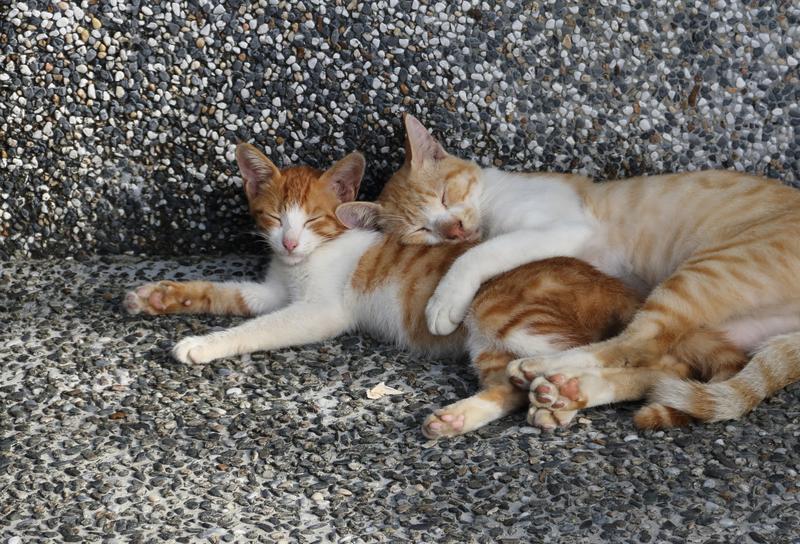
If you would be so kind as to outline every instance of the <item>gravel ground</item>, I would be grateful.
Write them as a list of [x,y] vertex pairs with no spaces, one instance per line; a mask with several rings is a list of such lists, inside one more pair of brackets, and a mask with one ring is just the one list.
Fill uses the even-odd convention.
[[252,251],[240,187],[233,165],[233,147],[239,139],[258,143],[279,163],[302,161],[322,167],[356,147],[370,160],[365,195],[371,197],[403,157],[399,111],[414,111],[458,153],[512,169],[580,171],[602,179],[634,174],[716,167],[764,173],[791,183],[800,182],[800,4],[795,1],[706,1],[628,0],[507,2],[392,0],[377,2],[350,1],[130,0],[79,1],[29,0],[0,6],[0,171],[0,258],[135,252],[166,255],[230,250],[230,242]]
[[[0,2],[0,542],[100,541],[109,542],[552,542],[799,543],[800,386],[789,387],[741,422],[639,434],[631,425],[632,406],[592,410],[572,429],[543,435],[516,416],[468,436],[433,444],[418,429],[428,410],[471,393],[477,385],[460,362],[419,360],[369,339],[352,336],[316,345],[188,368],[171,360],[167,351],[180,336],[231,325],[235,318],[153,318],[123,316],[118,306],[124,289],[157,277],[251,277],[265,262],[251,257],[156,259],[95,254],[195,255],[256,250],[232,158],[237,141],[254,141],[278,163],[304,162],[322,167],[358,147],[370,161],[363,194],[371,198],[402,159],[401,111],[414,111],[458,154],[513,169],[578,171],[600,178],[710,167],[737,168],[800,184],[800,5],[796,2],[601,0],[576,7],[560,0],[533,2],[318,1],[124,0]],[[371,402],[364,391],[382,381],[407,392]]]
[[[546,435],[525,425],[521,414],[465,437],[433,443],[423,439],[418,426],[430,409],[471,392],[477,386],[461,362],[419,360],[366,338],[348,336],[323,344],[226,360],[201,368],[176,364],[167,349],[183,335],[231,325],[236,319],[183,317],[148,318],[123,316],[119,308],[123,291],[142,282],[165,277],[251,277],[265,264],[254,258],[149,260],[127,257],[100,257],[87,260],[22,260],[0,264],[0,462],[0,542],[316,542],[488,542],[800,543],[800,488],[797,452],[800,448],[800,386],[791,386],[740,422],[640,434],[631,425],[632,406],[588,411],[574,428]],[[407,394],[368,401],[364,391],[383,380]]]

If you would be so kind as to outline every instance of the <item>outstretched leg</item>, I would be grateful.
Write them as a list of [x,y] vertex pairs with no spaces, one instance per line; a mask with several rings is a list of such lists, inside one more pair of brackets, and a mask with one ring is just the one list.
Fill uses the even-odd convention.
[[285,288],[277,282],[268,280],[264,283],[248,282],[172,281],[166,280],[143,285],[127,293],[124,302],[125,309],[132,315],[143,313],[153,315],[176,314],[208,314],[250,316],[268,313],[288,303],[288,294]]
[[[554,369],[546,362],[540,364],[539,368],[529,364],[522,372],[523,379],[510,374],[510,381],[521,388],[529,389],[531,405],[528,418],[530,423],[541,428],[554,428],[560,424],[549,415],[552,409],[572,410],[617,402],[639,400],[646,397],[651,389],[664,378],[683,379],[689,376],[705,380],[715,381],[724,380],[739,371],[747,361],[747,355],[732,344],[718,330],[700,329],[684,336],[669,354],[664,355],[647,368],[590,368],[574,366]],[[685,425],[691,421],[691,417],[674,409],[652,403],[640,409],[635,417],[636,426],[649,428]]]
[[747,314],[760,307],[782,304],[789,298],[800,298],[800,284],[795,277],[800,260],[790,256],[770,264],[768,271],[759,263],[761,250],[766,242],[760,239],[740,242],[729,242],[722,246],[703,251],[688,260],[673,274],[653,291],[628,327],[618,336],[606,341],[552,355],[518,360],[509,364],[509,373],[519,381],[527,382],[525,376],[546,367],[552,372],[564,367],[632,367],[647,366],[668,352],[689,332],[705,326],[717,326],[734,316]]
[[544,409],[548,413],[554,410],[563,411],[576,411],[580,409],[618,402],[637,400],[643,399],[658,380],[669,377],[678,377],[674,371],[660,369],[644,369],[640,368],[630,369],[598,369],[565,369],[552,375],[535,377],[531,385],[529,394],[530,406],[528,418],[529,423],[544,428],[552,428],[561,422],[543,420],[543,415],[538,413]]
[[423,424],[423,434],[428,438],[451,437],[475,430],[495,420],[524,407],[527,401],[526,394],[508,382],[505,373],[507,365],[515,356],[509,352],[497,351],[486,351],[475,357],[474,363],[479,373],[481,389],[477,394],[449,405],[436,411],[427,418]]
[[257,317],[230,329],[202,336],[192,336],[182,339],[173,349],[173,355],[179,362],[201,364],[229,356],[307,344],[328,339],[343,333],[351,326],[347,312],[332,301],[317,303],[297,303],[272,313]]

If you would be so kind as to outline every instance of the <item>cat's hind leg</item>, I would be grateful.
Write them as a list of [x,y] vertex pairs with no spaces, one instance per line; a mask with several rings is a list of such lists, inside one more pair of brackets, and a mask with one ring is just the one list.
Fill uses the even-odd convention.
[[455,436],[475,430],[510,413],[523,408],[527,401],[526,394],[508,382],[505,376],[506,365],[516,356],[509,352],[487,350],[477,355],[473,361],[478,371],[482,389],[476,394],[435,411],[424,421],[422,431],[425,436],[431,439]]
[[[474,430],[528,405],[528,393],[516,387],[509,381],[506,371],[509,362],[516,357],[556,352],[566,345],[574,345],[574,340],[569,340],[573,331],[569,313],[560,313],[550,306],[540,304],[541,293],[529,283],[530,277],[516,278],[512,275],[496,281],[492,287],[479,295],[465,321],[468,334],[467,345],[482,388],[477,394],[437,410],[426,419],[423,425],[423,434],[429,438],[459,435]],[[566,426],[576,414],[573,410],[549,414],[558,424]],[[518,285],[523,285],[524,296],[518,292]]]
[[642,399],[660,378],[681,376],[672,371],[663,369],[641,368],[630,369],[620,368],[596,369],[598,368],[581,369],[569,368],[547,375],[540,375],[533,379],[530,388],[529,399],[533,407],[563,410],[575,410],[618,402],[637,400]]
[[[556,354],[522,359],[511,363],[509,369],[510,375],[520,381],[529,383],[527,376],[546,365],[552,372],[562,367],[632,367],[649,366],[671,350],[688,332],[705,326],[717,326],[738,315],[747,315],[760,308],[783,304],[800,298],[800,282],[795,271],[800,268],[800,242],[793,241],[792,252],[787,249],[772,261],[768,259],[769,242],[748,231],[748,238],[740,243],[732,240],[718,247],[699,252],[684,263],[652,292],[627,328],[618,336],[612,339]],[[758,263],[770,262],[768,269]],[[790,242],[784,241],[783,245],[788,246]]]

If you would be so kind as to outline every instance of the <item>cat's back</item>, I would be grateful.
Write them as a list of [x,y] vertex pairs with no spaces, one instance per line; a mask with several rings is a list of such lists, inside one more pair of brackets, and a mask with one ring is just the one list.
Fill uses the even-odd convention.
[[[770,179],[731,171],[711,170],[640,177],[594,184],[585,190],[585,206],[599,223],[600,242],[585,255],[591,262],[598,263],[604,271],[614,273],[634,271],[637,279],[650,287],[660,282],[690,255],[701,249],[725,243],[737,235],[768,223],[787,232],[795,232],[800,226],[800,191]],[[610,257],[623,264],[603,265]]]
[[800,191],[772,179],[738,172],[721,170],[700,171],[647,176],[604,182],[587,187],[585,194],[586,205],[601,219],[609,219],[618,221],[647,219],[654,220],[662,219],[674,222],[684,216],[698,216],[721,218],[727,216],[732,220],[742,221],[774,211],[797,209],[800,213]]

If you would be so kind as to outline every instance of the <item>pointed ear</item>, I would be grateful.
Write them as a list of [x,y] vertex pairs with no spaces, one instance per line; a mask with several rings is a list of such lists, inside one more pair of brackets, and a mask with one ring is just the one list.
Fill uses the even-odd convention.
[[280,171],[269,159],[254,146],[246,143],[240,143],[236,149],[236,159],[243,179],[245,192],[246,192],[248,199],[252,199],[265,189],[266,187],[276,179],[280,177]]
[[340,202],[349,202],[355,200],[365,169],[365,160],[362,154],[358,152],[353,152],[341,159],[325,172],[321,178],[325,182],[332,188],[339,198]]
[[377,228],[378,218],[381,208],[379,204],[371,202],[355,201],[345,203],[338,206],[335,211],[336,216],[342,224],[349,228],[359,228],[371,230]]
[[420,165],[426,162],[432,162],[440,160],[446,157],[447,153],[444,149],[423,125],[412,115],[405,113],[403,116],[404,123],[406,130],[406,139],[405,143],[406,151],[406,162],[410,162],[413,165]]

